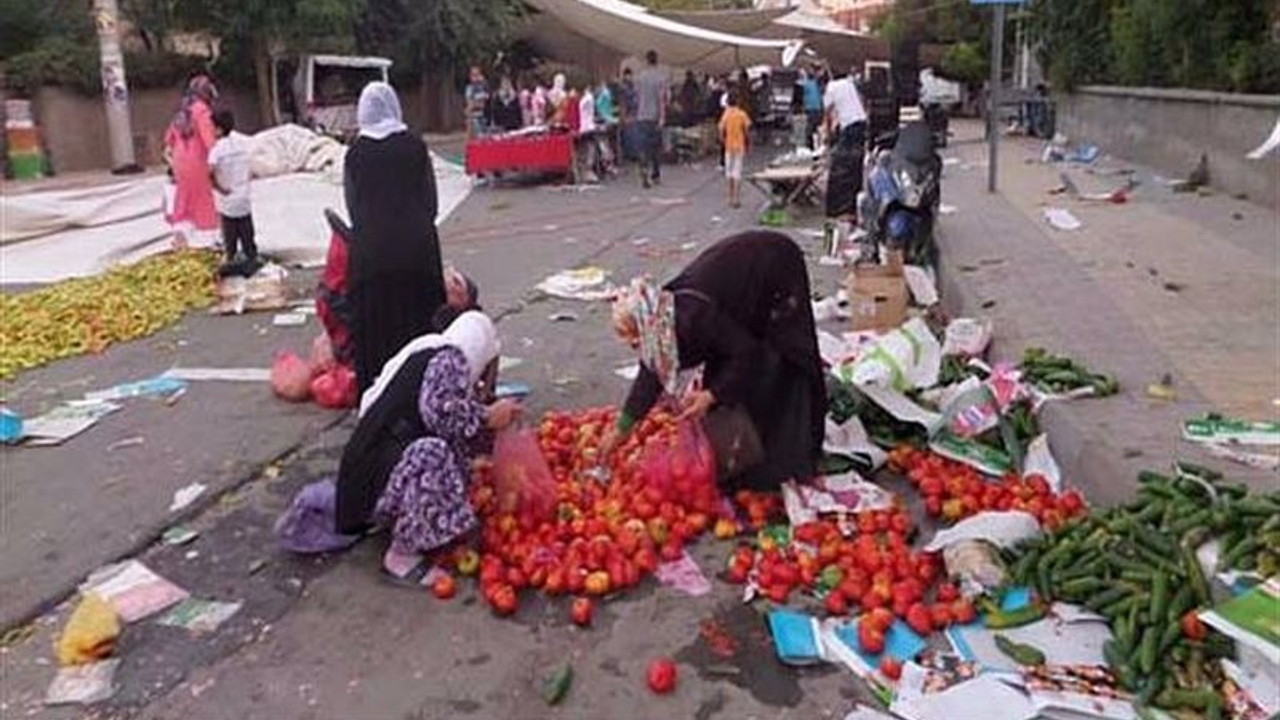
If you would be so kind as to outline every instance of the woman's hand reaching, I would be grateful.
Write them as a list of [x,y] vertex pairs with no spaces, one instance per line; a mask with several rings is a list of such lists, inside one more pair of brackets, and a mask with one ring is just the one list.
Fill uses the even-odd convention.
[[501,430],[511,425],[520,414],[523,408],[517,401],[510,399],[501,399],[489,405],[487,409],[487,423],[490,429]]
[[682,409],[677,419],[681,421],[702,419],[715,403],[715,397],[709,390],[694,390],[685,394],[681,400]]

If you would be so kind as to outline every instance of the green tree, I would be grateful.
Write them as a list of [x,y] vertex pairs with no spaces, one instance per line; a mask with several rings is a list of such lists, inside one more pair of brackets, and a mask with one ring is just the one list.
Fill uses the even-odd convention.
[[489,65],[498,52],[508,47],[514,31],[524,16],[524,5],[518,0],[368,0],[355,29],[358,45],[362,51],[387,55],[394,60],[397,77],[413,81],[419,88],[421,104],[427,112],[428,124],[448,124],[450,112],[441,106],[443,99],[453,95],[446,90],[460,79],[467,64]]
[[948,47],[941,61],[940,74],[956,82],[960,82],[969,87],[981,86],[987,75],[989,66],[985,53],[980,50],[976,44],[962,41]]
[[[204,0],[200,2],[182,2],[175,9],[177,23],[189,29],[211,31],[231,47],[241,49],[251,60],[263,123],[274,123],[271,77],[273,56],[286,50],[303,51],[319,49],[338,49],[353,42],[353,25],[364,5],[363,0]],[[423,4],[436,4],[429,0]]]
[[1061,89],[1069,89],[1077,85],[1105,80],[1108,76],[1109,21],[1115,0],[1031,0],[1029,7],[1029,30],[1037,42],[1039,60],[1053,85]]

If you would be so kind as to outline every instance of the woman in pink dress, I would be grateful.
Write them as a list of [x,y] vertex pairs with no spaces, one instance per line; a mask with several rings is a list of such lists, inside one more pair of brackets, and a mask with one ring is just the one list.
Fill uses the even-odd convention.
[[209,166],[207,160],[209,152],[216,140],[212,120],[212,104],[218,95],[211,78],[199,74],[189,81],[180,106],[165,135],[166,154],[176,186],[176,191],[167,218],[175,230],[175,244],[185,246],[188,241],[211,245],[216,243],[219,220],[215,207]]

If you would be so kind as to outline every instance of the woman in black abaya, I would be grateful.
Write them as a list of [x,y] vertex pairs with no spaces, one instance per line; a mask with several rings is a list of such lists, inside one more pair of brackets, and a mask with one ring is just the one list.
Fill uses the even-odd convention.
[[354,238],[350,248],[349,274],[353,315],[352,329],[357,383],[361,394],[371,386],[384,363],[408,341],[429,331],[431,318],[446,299],[439,244],[435,223],[438,200],[431,158],[425,143],[406,129],[395,90],[382,81],[365,86],[358,104],[359,136],[346,154],[344,187]]

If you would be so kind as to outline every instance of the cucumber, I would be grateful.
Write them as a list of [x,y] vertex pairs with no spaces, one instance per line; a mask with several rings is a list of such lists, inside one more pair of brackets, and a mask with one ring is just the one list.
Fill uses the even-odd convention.
[[1157,572],[1153,579],[1148,615],[1154,625],[1163,619],[1169,601],[1168,582],[1168,575],[1162,572]]
[[1160,632],[1156,625],[1150,625],[1144,631],[1139,646],[1138,665],[1141,672],[1144,676],[1149,676],[1155,668]]
[[1000,651],[1020,665],[1029,666],[1043,665],[1046,661],[1045,654],[1034,646],[1014,641],[1003,634],[997,632],[994,637],[996,646]]

